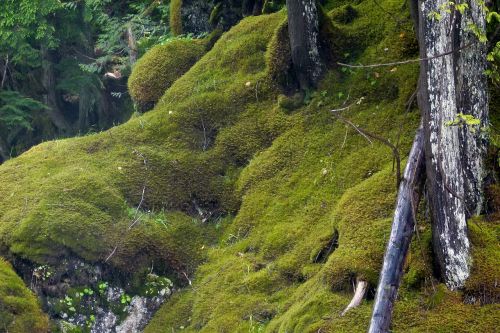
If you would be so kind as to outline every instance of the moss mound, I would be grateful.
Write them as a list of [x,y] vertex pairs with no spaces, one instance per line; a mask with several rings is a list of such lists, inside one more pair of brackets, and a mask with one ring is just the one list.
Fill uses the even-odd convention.
[[42,312],[35,296],[27,289],[22,280],[18,277],[9,264],[0,257],[0,332],[21,333],[29,332],[38,333],[43,333],[48,332],[48,318]]
[[[154,110],[108,131],[80,138],[45,143],[0,166],[0,249],[7,254],[39,263],[55,263],[63,256],[76,256],[90,262],[101,262],[114,253],[107,264],[126,273],[154,266],[194,281],[164,305],[147,328],[147,333],[160,332],[361,332],[367,330],[372,300],[366,301],[343,318],[338,315],[351,300],[353,279],[363,278],[375,287],[391,222],[395,193],[395,173],[390,149],[377,142],[370,142],[332,116],[330,110],[361,100],[343,115],[357,125],[397,143],[403,157],[409,150],[419,119],[418,112],[406,112],[408,99],[414,93],[419,69],[414,65],[368,70],[330,69],[316,92],[310,92],[289,112],[279,101],[279,68],[287,68],[286,58],[279,57],[285,12],[247,18],[222,36],[210,51],[168,88]],[[497,251],[490,222],[481,221],[473,243],[478,263],[468,292],[447,292],[433,279],[430,249],[430,227],[424,218],[412,247],[401,295],[396,307],[394,331],[493,332],[498,321],[498,305],[464,304],[465,294],[476,295],[481,286],[489,285],[492,278],[482,279],[482,272],[493,271],[494,262],[480,259]],[[371,63],[398,60],[412,54],[413,33],[409,16],[401,14],[401,21],[372,19],[385,14],[373,1],[365,0],[351,6],[356,15],[333,22],[343,39],[338,54],[343,62]],[[332,17],[342,16],[346,10],[333,1],[325,3]],[[394,14],[400,11],[400,3],[388,0],[379,3]]]
[[201,58],[205,52],[205,41],[193,39],[175,39],[163,45],[156,46],[144,55],[136,64],[128,81],[129,91],[134,101],[140,105],[155,104],[169,87]]
[[[239,201],[234,194],[234,183],[241,163],[251,158],[254,153],[270,143],[285,121],[278,111],[269,107],[269,84],[265,74],[265,50],[276,23],[284,18],[276,15],[271,17],[259,17],[251,18],[223,36],[218,45],[170,88],[155,112],[134,119],[107,132],[79,138],[48,142],[33,148],[18,159],[14,159],[2,165],[0,231],[1,248],[16,256],[38,263],[54,263],[65,256],[76,256],[90,262],[103,261],[117,248],[109,262],[113,266],[125,271],[136,270],[150,266],[153,259],[156,267],[190,274],[207,254],[199,248],[211,242],[216,231],[213,225],[200,222],[208,217],[220,219],[237,209]],[[239,130],[248,128],[254,131],[253,137],[260,137],[246,147],[238,147],[230,143],[230,125],[239,121]],[[268,119],[262,119],[263,128],[257,130],[249,115],[255,112],[271,115]],[[169,46],[179,45],[183,48],[185,40]],[[165,221],[155,218],[162,213]],[[130,266],[130,260],[136,261],[137,266]]]

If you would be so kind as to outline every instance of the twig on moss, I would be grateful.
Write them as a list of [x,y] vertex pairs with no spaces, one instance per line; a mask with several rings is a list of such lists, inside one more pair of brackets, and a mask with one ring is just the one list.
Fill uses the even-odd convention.
[[192,283],[191,278],[190,280],[186,272],[183,271],[182,273],[188,282],[189,285],[192,286]]
[[454,53],[459,52],[467,48],[468,48],[477,43],[477,41],[465,45],[453,50],[446,52],[433,56],[425,58],[421,58],[411,59],[400,61],[385,63],[380,63],[364,65],[362,64],[356,65],[343,63],[341,62],[337,62],[337,65],[345,67],[354,68],[370,68],[383,67],[400,65],[418,62],[428,61],[449,55]]
[[[146,183],[145,183],[142,190],[141,197],[140,201],[135,210],[133,221],[129,226],[125,232],[125,234],[133,228],[139,221],[141,217],[142,216],[138,214],[143,204],[145,199],[146,187]],[[142,158],[145,169],[148,170],[148,161],[144,154],[143,154],[135,149],[132,152],[136,155]],[[105,260],[104,262],[106,263],[113,257],[116,252],[118,248],[118,244],[117,244],[112,251]]]
[[144,186],[142,192],[141,199],[138,206],[137,207],[134,216],[134,221],[129,225],[128,230],[132,229],[135,225],[140,220],[141,216],[139,215],[139,211],[143,203],[145,196],[146,186]]
[[104,263],[108,262],[115,253],[118,247],[118,245],[116,245],[112,251],[105,260],[104,262],[106,262]]
[[343,142],[341,148],[342,150],[345,146],[345,145],[347,138],[348,131],[348,127],[346,125],[346,130]]
[[[360,105],[361,103],[364,99],[364,97],[361,97],[356,101],[347,106],[341,108],[335,109],[330,110],[330,112],[339,112],[347,110],[356,105]],[[346,99],[343,104],[344,106],[347,101],[347,99]]]
[[374,143],[369,139],[371,138],[377,140],[392,149],[393,155],[396,160],[396,164],[397,168],[396,170],[397,174],[397,189],[401,181],[401,164],[400,155],[397,147],[388,140],[380,136],[369,132],[357,126],[347,119],[338,114],[334,113],[333,114],[336,118],[349,125],[352,127],[366,139],[372,144]]
[[349,120],[339,115],[335,115],[338,119],[347,124],[353,128],[361,135],[371,144],[373,144],[373,142],[367,134],[357,126],[354,124]]

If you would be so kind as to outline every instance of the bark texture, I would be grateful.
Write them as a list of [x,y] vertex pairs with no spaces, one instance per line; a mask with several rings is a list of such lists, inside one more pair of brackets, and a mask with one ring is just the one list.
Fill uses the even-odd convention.
[[132,26],[129,24],[126,31],[128,48],[129,48],[129,57],[130,65],[133,66],[136,62],[138,58],[138,51],[137,42],[133,32]]
[[[468,29],[468,24],[475,24],[480,30],[485,28],[485,15],[477,1],[467,0],[469,8],[462,14],[452,9],[450,14],[442,8],[448,8],[449,2],[445,0],[419,0],[419,38],[421,58],[428,58],[452,51],[456,51],[448,55],[422,62],[419,93],[419,105],[423,113],[424,123],[426,163],[429,202],[433,223],[433,242],[437,265],[446,284],[452,290],[463,286],[470,273],[470,246],[467,234],[466,220],[471,216],[480,213],[482,205],[483,159],[486,145],[482,138],[481,128],[488,125],[488,110],[487,85],[484,73],[485,69],[486,46],[478,42],[476,37]],[[475,128],[466,125],[448,126],[449,122],[456,120],[459,113],[472,115],[481,121],[481,125]]]
[[416,134],[407,164],[399,188],[396,207],[390,237],[385,254],[383,267],[380,276],[369,332],[372,333],[383,333],[388,332],[392,317],[394,303],[397,295],[397,291],[402,277],[404,264],[408,251],[415,225],[415,213],[420,197],[419,186],[424,178],[424,139],[422,125]]
[[298,79],[300,86],[305,89],[316,85],[326,67],[321,58],[319,43],[319,10],[316,0],[286,0],[288,11],[288,26],[293,67]]
[[56,78],[54,68],[54,58],[53,54],[46,46],[42,45],[41,49],[42,59],[42,82],[45,92],[43,96],[43,102],[50,108],[46,111],[51,120],[60,132],[65,133],[69,132],[70,126],[61,111],[58,98],[56,92]]

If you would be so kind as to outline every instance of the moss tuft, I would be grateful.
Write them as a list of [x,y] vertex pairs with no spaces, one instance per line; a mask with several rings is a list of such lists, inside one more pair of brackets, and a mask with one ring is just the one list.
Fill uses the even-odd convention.
[[144,106],[150,104],[154,105],[171,85],[188,70],[195,63],[202,57],[205,52],[205,41],[201,40],[179,39],[174,39],[166,44],[157,46],[148,51],[136,64],[128,81],[129,91],[133,100],[140,106]]

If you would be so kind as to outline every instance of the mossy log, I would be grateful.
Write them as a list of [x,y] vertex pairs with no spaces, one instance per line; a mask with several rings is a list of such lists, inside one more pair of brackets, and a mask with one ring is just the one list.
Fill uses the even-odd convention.
[[[444,281],[451,290],[463,287],[470,274],[470,246],[467,234],[467,219],[481,212],[483,199],[482,190],[485,173],[483,160],[487,146],[481,129],[488,126],[488,106],[486,68],[486,45],[480,42],[468,26],[473,23],[481,32],[485,30],[485,14],[480,4],[472,1],[468,3],[469,9],[462,14],[454,8],[450,12],[442,10],[449,4],[444,0],[419,1],[419,38],[421,59],[430,59],[422,62],[419,92],[419,105],[422,110],[424,121],[425,145],[429,203],[433,225],[433,242],[437,265]],[[466,122],[463,115],[469,116],[476,124]]]
[[422,125],[416,134],[404,174],[403,178],[400,184],[390,238],[387,246],[377,291],[369,332],[372,333],[384,333],[389,331],[395,301],[403,272],[403,268],[411,240],[415,225],[415,212],[420,196],[418,189],[424,175],[424,141]]

